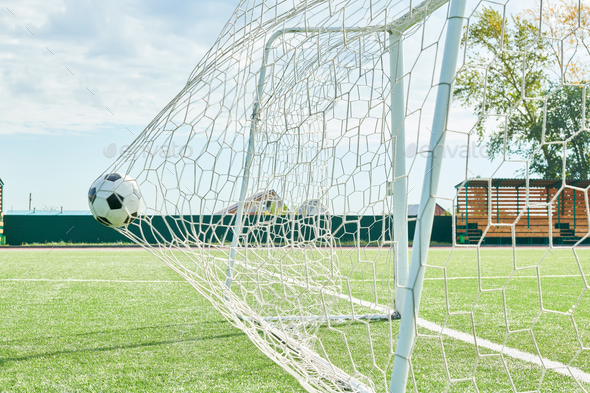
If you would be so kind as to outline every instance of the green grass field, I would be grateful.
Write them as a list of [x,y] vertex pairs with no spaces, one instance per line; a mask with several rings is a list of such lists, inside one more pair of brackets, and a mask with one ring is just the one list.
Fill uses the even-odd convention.
[[0,251],[0,368],[0,392],[177,392],[181,391],[194,392],[303,392],[297,381],[266,357],[238,330],[225,321],[214,308],[187,283],[155,257],[144,251],[28,250],[20,251]]
[[[303,392],[297,381],[261,353],[241,331],[232,326],[184,280],[149,253],[139,250],[10,250],[0,251],[0,335],[0,392],[124,391]],[[420,317],[458,332],[472,333],[475,328],[477,337],[526,353],[537,353],[547,359],[569,365],[590,374],[590,298],[586,272],[590,271],[590,249],[580,249],[576,259],[570,250],[518,249],[515,259],[510,249],[482,249],[478,266],[475,250],[432,249],[430,253]],[[447,370],[456,379],[475,377],[480,391],[512,391],[512,383],[520,390],[564,392],[590,390],[590,383],[575,384],[572,378],[514,357],[498,355],[497,350],[471,344],[447,335],[438,336],[421,325],[414,360],[418,391],[476,391],[470,381],[447,384]],[[359,254],[344,251],[340,256],[342,273],[349,277],[358,297],[371,297],[372,286],[366,283],[373,269],[386,271],[387,257],[369,249],[359,258],[372,263],[358,263]],[[367,324],[351,323],[333,330],[321,326],[317,334],[322,338],[326,352],[346,370],[347,352],[342,351],[338,331],[345,331],[352,353],[367,354]],[[370,323],[372,344],[383,343],[372,352],[378,362],[387,361],[389,336],[396,338],[398,322],[394,321],[390,332],[389,322]],[[357,369],[376,378],[371,356],[358,356]],[[386,288],[387,277],[378,278],[377,288]]]

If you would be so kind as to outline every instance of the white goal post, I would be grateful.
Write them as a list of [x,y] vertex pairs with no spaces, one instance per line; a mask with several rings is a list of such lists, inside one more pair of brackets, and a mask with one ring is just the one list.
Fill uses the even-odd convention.
[[[259,120],[259,108],[263,95],[269,54],[276,39],[285,34],[302,34],[309,35],[359,33],[371,33],[377,31],[386,31],[390,38],[390,44],[389,53],[390,57],[391,103],[391,128],[392,134],[394,179],[392,189],[394,198],[393,209],[393,233],[397,235],[394,244],[396,259],[396,280],[398,287],[405,287],[407,280],[408,271],[407,199],[407,180],[405,146],[405,131],[404,127],[405,111],[403,76],[403,49],[402,34],[424,19],[449,0],[438,0],[431,2],[426,2],[399,18],[389,25],[381,26],[353,27],[295,27],[280,29],[270,36],[264,47],[264,54],[260,70],[250,128],[248,147],[245,163],[239,202],[236,215],[234,234],[230,253],[226,284],[229,288],[231,284],[231,273],[235,259],[235,254],[243,228],[243,208],[247,195],[257,128],[256,124]],[[404,291],[399,291],[396,295],[395,309],[400,310],[403,304]],[[458,45],[460,29],[456,36],[451,38],[457,41],[456,49],[450,49],[458,52]]]
[[[589,27],[583,21],[584,4],[550,7],[563,0],[527,5],[513,1],[424,0],[420,1],[367,0],[255,1],[243,0],[178,95],[164,108],[107,171],[127,174],[138,181],[146,206],[141,217],[119,231],[154,254],[184,278],[232,324],[244,332],[255,346],[312,392],[492,391],[497,388],[514,391],[543,390],[546,382],[590,390],[590,330],[580,327],[590,319],[587,253],[581,246],[589,237],[590,204],[584,169],[577,170],[573,150],[590,148],[583,138],[590,128],[586,116],[588,80],[576,65],[585,63]],[[546,200],[534,189],[534,177],[551,171],[551,165],[561,165],[557,178],[544,183]],[[517,246],[525,238],[546,239],[548,248],[524,250]],[[563,349],[554,349],[560,331],[568,331]],[[445,238],[447,248],[431,249],[431,239]],[[450,143],[465,146],[465,155],[453,156]],[[552,29],[561,16],[568,28],[558,34]],[[554,287],[576,288],[572,293],[556,295]],[[483,148],[490,153],[484,158],[473,153]],[[443,208],[449,209],[446,217],[434,217]],[[486,247],[497,242],[506,248]]]

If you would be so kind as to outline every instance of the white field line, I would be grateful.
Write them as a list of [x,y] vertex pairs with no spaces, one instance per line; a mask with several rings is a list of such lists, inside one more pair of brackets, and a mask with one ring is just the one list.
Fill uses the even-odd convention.
[[[439,334],[443,334],[450,337],[470,344],[489,349],[510,357],[527,362],[532,363],[566,376],[575,378],[580,382],[590,383],[590,374],[583,371],[578,368],[568,366],[562,363],[545,358],[541,358],[537,355],[532,354],[498,344],[496,344],[488,340],[478,338],[468,334],[453,329],[445,328],[435,323],[425,320],[421,318],[417,318],[416,322],[418,326],[425,328]],[[311,287],[292,278],[284,277],[284,281],[300,286],[317,290],[322,293],[331,295],[361,306],[366,307],[384,314],[391,314],[393,310],[389,307],[347,295],[331,291],[324,288]],[[261,270],[259,271],[277,277],[276,273]]]
[[[575,378],[581,382],[590,383],[590,374],[583,371],[578,368],[568,366],[562,363],[545,358],[541,358],[537,355],[532,354],[498,344],[496,344],[488,340],[478,338],[466,333],[460,332],[456,330],[443,327],[435,323],[425,320],[421,318],[417,318],[417,325],[439,334],[447,336],[470,344],[489,349],[502,354],[516,359],[535,364],[566,376]],[[337,296],[362,306],[369,307],[374,310],[378,310],[386,313],[391,312],[390,308],[373,303],[367,302],[357,298],[352,298],[346,295],[338,294]]]
[[[510,279],[529,278],[537,279],[537,275],[518,276],[514,276],[510,277],[510,274],[505,276],[482,276],[481,279],[505,279],[510,278]],[[580,277],[580,274],[576,275],[569,274],[571,275],[541,275],[541,278],[565,278]],[[473,279],[479,279],[479,277],[475,276],[473,277],[447,277],[446,280],[452,280]],[[429,280],[433,281],[438,280],[445,280],[445,277],[440,277],[436,278],[424,278],[424,280]]]
[[568,366],[562,363],[545,358],[541,358],[537,355],[525,352],[512,348],[497,344],[485,339],[475,338],[471,335],[451,329],[441,327],[435,323],[427,321],[417,317],[417,325],[440,334],[443,334],[452,338],[474,345],[492,350],[519,360],[535,364],[566,376],[575,378],[580,382],[590,383],[590,374],[583,371],[577,368]]
[[[93,279],[71,278],[0,278],[0,281],[37,281],[60,282],[109,282],[132,283],[181,283],[188,282],[185,280],[109,280]],[[447,280],[476,280],[478,277],[448,277]],[[581,277],[578,275],[548,275],[543,277]],[[497,277],[482,277],[482,279],[506,279],[506,276],[499,276]],[[351,282],[373,282],[372,278],[365,280],[348,280]],[[444,280],[444,278],[426,278],[423,280],[429,280],[433,281],[440,280]],[[537,276],[519,276],[511,278],[537,278]]]
[[[55,279],[33,278],[0,278],[0,281],[34,281],[61,282],[102,282],[125,283],[184,283],[188,281],[184,280],[124,280],[102,279]],[[542,278],[546,277],[553,278],[563,278],[580,277],[580,275],[543,275]],[[448,277],[447,280],[463,280],[478,279],[478,277]],[[489,277],[480,277],[483,279],[507,279],[509,276],[491,276]],[[373,279],[351,279],[350,282],[373,282]],[[511,279],[520,278],[524,278],[537,279],[537,276],[515,276]],[[443,278],[425,278],[424,280],[436,281],[437,280],[446,280]],[[377,280],[380,281],[389,281],[386,279],[384,280]]]
[[[185,280],[123,280],[101,279],[49,279],[37,278],[39,279],[31,278],[0,278],[0,281],[36,281],[59,282],[102,282],[125,283],[181,283],[188,282]],[[543,275],[542,278],[546,277],[553,278],[563,278],[580,277],[580,275]],[[463,280],[478,279],[478,277],[448,277],[447,280]],[[480,277],[483,279],[507,279],[509,276],[493,276],[491,277]],[[351,279],[350,282],[373,282],[373,279]],[[515,276],[511,279],[520,278],[525,278],[536,279],[538,276]],[[424,280],[430,281],[445,280],[444,278],[425,278]]]
[[[533,279],[537,279],[537,275],[517,276],[511,276],[508,275],[504,276],[482,276],[481,278],[482,280],[489,279],[517,279],[522,278]],[[443,278],[445,277],[424,278],[425,281],[456,280],[467,280],[480,279],[476,276],[468,276],[466,277],[451,277]],[[579,273],[578,275],[542,275],[541,278],[569,278],[582,277]],[[351,279],[348,281],[355,282],[373,282],[373,279]],[[379,279],[379,277],[376,279],[379,281],[389,281],[389,278]],[[393,281],[393,279],[390,280]]]
[[[456,330],[443,327],[435,323],[425,320],[421,318],[417,318],[417,325],[439,334],[447,336],[470,344],[489,349],[502,354],[516,359],[535,364],[563,375],[576,378],[579,382],[590,383],[590,374],[574,367],[569,367],[562,363],[545,358],[541,358],[537,355],[532,354],[498,344],[496,344],[488,340],[478,338],[466,333],[460,332]],[[341,294],[334,294],[336,296],[362,306],[386,313],[391,313],[391,309],[373,302],[369,302],[356,298]]]
[[22,281],[45,282],[101,282],[124,283],[189,283],[185,280],[123,280],[101,279],[62,279],[24,278],[4,278],[0,280],[1,281]]
[[[491,350],[513,358],[537,365],[551,370],[555,372],[569,377],[573,377],[580,382],[590,383],[590,374],[574,367],[569,367],[563,363],[540,357],[536,355],[494,343],[488,340],[478,338],[466,333],[460,332],[456,330],[443,327],[435,323],[425,320],[421,318],[417,318],[417,325],[439,334],[441,334],[464,342]],[[159,280],[112,280],[90,279],[25,279],[13,278],[11,279],[0,279],[0,281],[36,281],[59,282],[103,282],[126,283],[187,283],[187,280],[177,280],[173,281]],[[337,296],[362,306],[387,313],[391,313],[391,309],[373,302],[369,302],[346,295],[333,293]],[[555,276],[542,276],[545,277],[573,277],[569,276],[553,275]],[[466,278],[473,279],[478,277],[468,277]],[[518,276],[521,278],[528,277],[528,276]],[[484,277],[487,278],[497,278],[495,277]],[[532,278],[537,276],[530,276]]]
[[[545,358],[502,345],[494,343],[488,340],[478,338],[468,334],[453,329],[445,328],[435,323],[425,320],[421,318],[417,318],[416,322],[418,326],[425,328],[439,334],[443,334],[452,338],[474,345],[492,350],[504,355],[520,360],[538,365],[563,375],[576,378],[580,382],[590,383],[590,374],[574,367],[570,367],[562,363]],[[317,290],[322,293],[331,295],[361,306],[366,307],[384,314],[391,314],[393,310],[389,307],[381,305],[375,302],[365,301],[361,299],[321,288],[310,286],[295,279],[287,277],[283,277],[284,281],[303,287]],[[264,270],[258,271],[274,277],[279,276],[278,274]],[[246,268],[250,267],[237,262]]]

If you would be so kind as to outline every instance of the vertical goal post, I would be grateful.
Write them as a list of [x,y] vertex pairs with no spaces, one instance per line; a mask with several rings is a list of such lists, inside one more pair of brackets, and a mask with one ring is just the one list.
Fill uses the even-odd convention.
[[[285,34],[303,34],[307,35],[355,32],[369,32],[382,29],[389,33],[389,41],[391,93],[391,125],[393,145],[394,178],[392,188],[394,201],[393,222],[395,265],[395,278],[397,290],[395,296],[394,313],[374,316],[355,316],[362,319],[383,319],[400,318],[399,310],[407,310],[407,317],[402,317],[402,324],[391,381],[391,393],[405,392],[409,367],[408,361],[411,350],[403,343],[411,343],[414,339],[413,330],[416,324],[423,273],[412,274],[413,285],[407,289],[411,296],[406,303],[405,297],[408,280],[407,178],[406,165],[405,114],[403,52],[403,33],[449,0],[439,0],[431,4],[424,2],[420,8],[414,9],[388,26],[372,26],[364,28],[347,27],[337,28],[292,27],[279,30],[270,36],[265,45],[251,121],[247,154],[245,160],[240,196],[231,246],[225,285],[230,289],[236,254],[243,228],[243,209],[247,196],[248,182],[256,138],[259,106],[263,97],[268,58],[272,46],[277,38]],[[461,31],[465,8],[465,0],[451,0],[450,26],[447,35],[447,46],[443,61],[443,70],[447,70],[441,78],[440,85],[447,85],[445,89],[439,89],[433,136],[431,140],[432,151],[442,150],[442,143],[451,96],[450,87],[454,78],[461,35]],[[434,177],[434,187],[425,187],[428,197],[422,199],[417,229],[415,235],[418,239],[414,244],[420,244],[420,238],[426,245],[426,252],[419,260],[414,257],[413,266],[419,263],[424,263],[430,238],[436,200],[430,192],[436,192],[440,170],[440,159],[436,162],[431,162],[430,156],[425,177]],[[372,390],[355,380],[349,387],[364,393]],[[335,320],[353,319],[356,317],[338,315],[326,317]],[[292,317],[267,317],[266,320],[292,320]],[[421,207],[426,202],[426,208]]]
[[448,117],[452,98],[452,86],[455,78],[461,41],[465,12],[466,0],[451,0],[445,49],[442,64],[439,87],[437,94],[436,104],[429,150],[414,238],[412,255],[407,283],[405,302],[403,309],[391,381],[390,393],[402,393],[406,391],[407,380],[410,367],[410,358],[415,341],[418,315],[433,222],[440,176]]
[[[266,77],[268,57],[276,39],[285,34],[304,34],[307,38],[313,35],[356,32],[369,33],[377,31],[385,31],[389,34],[390,40],[389,44],[391,92],[391,125],[393,145],[394,178],[391,189],[394,198],[393,225],[393,234],[398,239],[393,242],[396,256],[395,271],[396,283],[397,287],[403,287],[407,284],[408,266],[407,190],[406,153],[405,131],[404,122],[406,115],[405,111],[403,53],[403,34],[450,0],[436,0],[431,2],[426,1],[389,25],[361,27],[293,27],[281,29],[272,34],[264,46],[264,53],[260,70],[250,127],[248,148],[245,160],[239,202],[237,210],[232,242],[227,271],[226,286],[230,289],[232,278],[232,271],[235,263],[236,249],[239,246],[244,224],[243,210],[247,195],[248,184],[257,131],[257,123],[259,119],[259,110],[264,92]],[[404,303],[404,292],[396,293],[395,308],[397,316]]]

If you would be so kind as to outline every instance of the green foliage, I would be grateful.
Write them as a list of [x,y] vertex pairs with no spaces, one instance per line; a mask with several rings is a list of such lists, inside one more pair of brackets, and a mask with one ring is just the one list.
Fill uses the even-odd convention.
[[[480,143],[486,141],[489,158],[516,156],[531,160],[530,171],[546,178],[561,178],[563,148],[567,148],[566,176],[573,178],[588,178],[588,147],[590,139],[587,133],[581,131],[583,85],[560,85],[558,75],[553,72],[558,62],[553,54],[552,41],[541,39],[536,23],[521,16],[513,16],[504,22],[501,13],[491,8],[484,8],[476,17],[476,21],[470,27],[464,38],[470,49],[467,53],[467,67],[458,74],[453,97],[463,106],[471,109],[480,120],[475,127]],[[547,144],[547,142],[557,142],[562,144]],[[587,109],[590,100],[586,100]]]
[[[526,124],[539,118],[538,102],[530,101],[523,101],[522,97],[533,98],[542,96],[548,85],[548,79],[543,71],[553,63],[546,53],[543,43],[537,40],[538,32],[536,26],[525,20],[513,17],[514,28],[503,24],[502,15],[490,8],[485,8],[478,16],[477,22],[470,26],[467,38],[471,50],[468,54],[469,69],[459,74],[455,87],[454,96],[464,107],[472,108],[477,116],[493,115],[507,113],[512,110],[516,110],[516,123]],[[490,153],[497,155],[502,147],[502,135],[495,134]],[[481,138],[484,134],[485,122],[480,122],[476,127]],[[526,51],[526,56],[521,54]]]
[[[532,143],[540,159],[532,160],[530,168],[532,172],[542,174],[547,178],[561,178],[563,169],[562,160],[565,146],[566,161],[565,176],[574,179],[578,178],[587,179],[589,174],[590,164],[589,158],[590,152],[590,139],[586,131],[579,131],[583,128],[582,119],[583,96],[585,92],[582,86],[564,86],[560,88],[554,85],[554,92],[547,100],[546,115],[546,128],[544,140],[550,144],[539,145],[538,141],[542,140],[543,134],[542,120],[532,125],[529,132]],[[520,149],[520,154],[528,154],[531,148]],[[587,114],[590,107],[590,100],[586,100],[585,104]]]
[[287,211],[287,207],[284,203],[282,206],[282,207],[277,209],[277,205],[276,202],[273,202],[270,207],[269,210],[269,214],[278,215],[285,215]]

